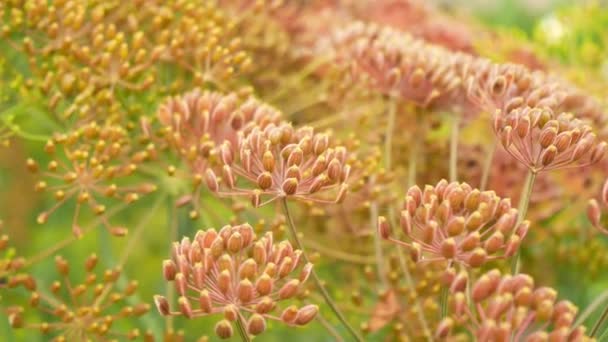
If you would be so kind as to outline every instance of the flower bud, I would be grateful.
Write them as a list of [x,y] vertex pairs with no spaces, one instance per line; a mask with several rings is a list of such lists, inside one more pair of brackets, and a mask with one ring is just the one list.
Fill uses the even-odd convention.
[[284,181],[282,185],[282,189],[285,195],[292,195],[296,194],[298,187],[298,183],[297,179],[293,178],[289,178]]
[[288,282],[284,284],[281,288],[278,293],[280,300],[292,298],[297,292],[299,288],[300,282],[298,279],[293,279]]
[[298,310],[294,323],[297,325],[305,325],[307,324],[314,319],[317,314],[319,310],[319,306],[310,304],[305,306]]
[[266,330],[266,321],[262,315],[258,314],[253,314],[249,319],[247,323],[247,333],[255,336],[260,334]]
[[232,326],[230,322],[226,320],[220,320],[215,326],[215,332],[217,336],[221,339],[227,339],[233,336],[233,330]]
[[387,239],[390,237],[391,231],[390,226],[388,222],[385,217],[381,216],[379,216],[377,225],[379,234],[383,239]]
[[188,318],[192,318],[193,314],[193,313],[189,300],[185,297],[183,296],[178,298],[178,305],[181,313]]
[[275,306],[275,302],[269,297],[263,297],[256,305],[254,310],[258,313],[263,314],[267,313],[273,310]]
[[166,316],[170,314],[170,309],[169,304],[166,298],[162,296],[156,295],[154,297],[154,302],[156,307],[158,311],[162,316]]
[[280,317],[282,321],[288,324],[293,324],[296,318],[298,313],[298,309],[295,305],[291,305],[283,310]]

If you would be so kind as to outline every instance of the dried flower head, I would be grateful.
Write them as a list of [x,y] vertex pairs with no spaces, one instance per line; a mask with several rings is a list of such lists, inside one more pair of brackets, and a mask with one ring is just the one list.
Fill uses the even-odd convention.
[[[540,106],[553,108],[556,104],[556,94],[545,90],[545,75],[539,72],[533,73],[523,66],[509,63],[503,64],[494,63],[487,59],[461,54],[454,59],[454,66],[465,81],[466,92],[468,100],[472,102],[477,109],[492,113],[498,110],[508,113],[513,109],[527,105],[533,107]],[[551,82],[551,86],[556,85]]]
[[107,125],[101,126],[91,123],[65,134],[59,134],[48,141],[44,149],[52,158],[43,171],[33,159],[28,159],[27,164],[28,169],[33,172],[40,172],[45,179],[37,182],[36,191],[52,191],[56,202],[54,206],[38,216],[38,223],[45,223],[50,215],[70,199],[76,199],[76,205],[72,226],[75,235],[83,234],[79,224],[79,217],[82,205],[89,207],[95,215],[100,217],[105,227],[114,235],[121,236],[127,233],[126,228],[111,226],[107,217],[107,203],[113,199],[129,204],[139,199],[139,197],[155,190],[156,186],[148,183],[132,184],[139,164],[148,159],[149,154],[146,150],[135,152],[131,150],[129,133],[120,126]]
[[266,319],[272,319],[294,326],[307,324],[314,318],[319,308],[315,305],[308,305],[298,308],[294,305],[287,306],[278,317],[271,313],[276,310],[278,303],[292,299],[297,295],[312,271],[312,264],[305,264],[296,275],[296,270],[300,268],[302,251],[294,249],[288,241],[274,243],[272,233],[268,232],[261,238],[256,237],[252,228],[248,223],[234,226],[225,226],[218,232],[213,229],[197,232],[193,240],[185,238],[180,242],[175,242],[172,251],[172,258],[163,262],[163,273],[166,280],[173,282],[180,297],[177,302],[178,311],[172,311],[168,300],[161,296],[155,296],[155,301],[158,311],[163,315],[183,315],[190,319],[210,315],[222,315],[223,317],[215,326],[215,332],[221,338],[230,338],[233,334],[233,323],[238,320],[245,323],[247,332],[252,335],[260,335],[266,328]]
[[418,262],[443,261],[454,262],[472,267],[479,267],[491,260],[513,256],[527,233],[529,224],[527,221],[517,224],[518,211],[511,207],[510,199],[501,199],[492,191],[480,191],[472,188],[466,183],[452,183],[442,180],[434,186],[428,185],[422,190],[417,186],[410,188],[407,193],[401,213],[400,227],[411,242],[401,241],[391,236],[390,225],[384,217],[379,218],[378,231],[383,238],[408,248],[414,261]]
[[462,83],[449,64],[448,52],[439,46],[435,46],[414,38],[409,34],[379,25],[356,22],[345,27],[339,28],[333,33],[330,40],[321,42],[319,47],[320,51],[329,55],[346,70],[353,83],[362,81],[367,82],[381,94],[412,102],[423,107],[449,105],[450,100],[454,100],[454,96]]
[[602,159],[608,145],[605,141],[600,142],[592,131],[591,126],[567,113],[555,114],[552,110],[526,107],[514,109],[508,113],[497,111],[494,122],[494,130],[504,148],[515,158],[535,173],[543,171],[573,167],[579,167],[595,163]]
[[139,284],[135,281],[129,282],[122,291],[113,290],[121,273],[120,268],[108,269],[101,273],[95,271],[98,261],[97,256],[93,254],[86,259],[84,263],[85,278],[80,282],[75,282],[70,275],[71,264],[60,255],[55,258],[56,269],[60,276],[60,280],[54,281],[48,290],[44,289],[32,290],[29,301],[29,307],[48,314],[43,322],[35,323],[29,323],[23,313],[27,308],[22,308],[13,312],[9,319],[12,324],[13,328],[35,329],[50,337],[55,341],[77,341],[90,340],[109,341],[117,339],[133,340],[140,336],[139,330],[135,329],[127,332],[122,332],[115,328],[120,325],[114,323],[119,320],[126,320],[141,316],[149,311],[150,305],[146,304],[140,304],[132,305],[128,304],[129,297],[133,296],[137,290]]
[[[265,127],[254,127],[248,135],[240,134],[235,154],[228,141],[221,146],[221,158],[224,164],[222,172],[221,184],[227,187],[226,191],[220,188],[220,180],[212,170],[207,170],[206,178],[209,188],[213,191],[218,191],[222,195],[249,195],[254,206],[259,207],[280,198],[288,197],[321,203],[335,203],[343,200],[348,188],[347,181],[350,172],[349,157],[345,148],[341,146],[331,146],[329,134],[316,133],[309,127],[294,129],[289,123],[270,124]],[[236,177],[240,177],[253,188],[241,188]],[[331,200],[326,198],[328,192],[333,192],[336,196]],[[270,196],[264,202],[261,196]]]
[[232,93],[227,95],[196,89],[180,96],[172,97],[159,106],[157,113],[158,120],[163,125],[162,133],[170,147],[176,151],[190,166],[193,173],[203,176],[209,164],[216,166],[220,164],[219,147],[226,142],[231,146],[236,146],[238,142],[238,132],[248,133],[255,126],[263,128],[271,123],[277,123],[281,115],[280,112],[268,105],[251,98],[240,105],[236,94]]
[[441,339],[449,338],[454,327],[463,327],[468,330],[475,339],[481,341],[507,341],[511,339],[518,341],[590,341],[585,335],[585,328],[581,326],[575,327],[574,323],[577,309],[571,302],[565,300],[557,301],[557,293],[554,289],[547,287],[536,287],[533,278],[526,274],[508,275],[501,275],[500,271],[495,269],[484,274],[471,285],[470,304],[467,299],[466,288],[453,292],[453,313],[440,323],[436,331],[436,338]]

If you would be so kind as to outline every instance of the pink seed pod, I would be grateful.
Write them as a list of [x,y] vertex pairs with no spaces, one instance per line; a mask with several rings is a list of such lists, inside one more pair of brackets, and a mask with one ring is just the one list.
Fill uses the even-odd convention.
[[246,223],[238,225],[228,225],[217,231],[212,229],[197,232],[192,240],[185,238],[174,244],[172,258],[163,262],[163,273],[166,280],[174,283],[180,297],[177,301],[177,310],[171,312],[168,300],[161,296],[155,296],[155,304],[162,315],[181,315],[190,319],[217,314],[223,318],[216,324],[216,334],[221,338],[227,338],[233,335],[232,324],[240,317],[245,320],[247,331],[253,335],[262,334],[266,329],[267,319],[282,321],[290,325],[305,325],[313,319],[318,309],[315,305],[305,306],[300,309],[292,305],[279,316],[274,313],[281,304],[290,302],[299,294],[312,271],[312,264],[302,262],[301,251],[293,248],[288,241],[274,242],[271,232],[257,238],[251,225]]
[[[606,143],[598,140],[589,125],[571,114],[565,113],[558,114],[550,109],[539,110],[538,108],[524,107],[520,107],[507,111],[496,111],[494,130],[504,148],[516,159],[534,173],[570,167],[581,167],[595,163],[602,159],[606,149]],[[512,134],[512,130],[517,130],[519,134]]]
[[388,222],[381,216],[378,221],[378,229],[381,237],[408,248],[415,262],[440,261],[456,262],[471,267],[480,267],[489,261],[512,256],[519,246],[519,242],[525,235],[527,222],[517,225],[517,209],[511,207],[510,200],[501,198],[491,191],[480,191],[471,187],[465,183],[452,183],[442,180],[433,186],[426,185],[423,192],[417,185],[408,190],[401,216],[400,225],[407,239],[402,241],[393,237]]
[[[253,126],[246,134],[241,132],[236,140],[234,157],[224,158],[223,175],[217,191],[214,180],[209,188],[221,196],[248,196],[256,207],[262,206],[281,198],[293,198],[297,200],[308,201],[324,204],[342,202],[347,193],[348,187],[347,181],[350,171],[349,156],[345,148],[333,144],[328,134],[316,133],[311,128],[305,127],[296,130],[288,123],[270,123],[265,126]],[[236,176],[245,181],[245,186],[236,187]]]
[[[467,287],[460,287],[453,295],[454,312],[457,319],[448,318],[440,323],[436,333],[438,337],[449,339],[452,330],[463,328],[467,330],[478,340],[499,340],[513,336],[517,336],[523,340],[533,341],[542,336],[546,337],[553,336],[558,340],[571,341],[578,340],[572,338],[585,336],[585,327],[574,327],[575,317],[578,309],[569,301],[557,301],[557,291],[545,287],[535,288],[534,281],[530,276],[523,274],[512,276],[508,274],[503,275],[497,270],[491,270],[478,278],[472,285],[470,299],[472,303],[467,303]],[[477,310],[467,310],[468,305],[474,305]]]

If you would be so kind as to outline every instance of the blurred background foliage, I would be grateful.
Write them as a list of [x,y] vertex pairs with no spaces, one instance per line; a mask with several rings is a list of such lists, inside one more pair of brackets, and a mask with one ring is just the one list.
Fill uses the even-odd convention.
[[[553,70],[606,102],[608,78],[608,9],[600,2],[532,0],[528,1],[501,0],[497,1],[436,1],[439,8],[464,19],[467,25],[482,32],[473,43],[479,54],[500,61],[510,60],[514,56],[537,68]],[[36,223],[37,214],[54,204],[53,200],[32,191],[37,180],[25,169],[26,160],[33,157],[44,165],[48,158],[41,148],[53,132],[65,130],[65,125],[47,112],[45,95],[27,86],[26,81],[32,74],[24,54],[12,48],[5,39],[0,38],[0,142],[7,147],[0,148],[0,216],[13,244],[22,256],[33,255],[50,247],[59,241],[73,239],[71,231],[73,206],[64,206],[43,225]],[[167,257],[171,206],[183,184],[167,177],[152,198],[137,202],[117,215],[120,224],[131,228],[129,235],[123,238],[112,237],[105,229],[96,229],[62,249],[60,254],[73,263],[74,272],[81,270],[79,265],[90,253],[97,253],[103,267],[113,267],[125,253],[130,253],[118,286],[125,286],[127,279],[137,279],[141,287],[134,301],[149,302],[154,294],[163,293],[166,285],[161,276],[161,262]],[[542,225],[558,229],[565,224],[568,238],[552,250],[553,259],[543,245],[533,245],[524,257],[535,260],[533,273],[539,276],[544,285],[555,286],[563,297],[571,300],[583,309],[595,298],[605,292],[608,285],[605,269],[608,259],[606,237],[589,240],[585,220],[584,207],[579,206],[579,211],[564,211],[546,219]],[[188,208],[178,208],[175,214],[179,218],[177,237],[191,235],[199,228],[220,227],[232,221],[243,221],[248,214],[244,211],[237,215],[232,209],[233,204],[204,193],[202,217],[194,222],[188,218]],[[330,285],[337,302],[349,303],[355,283],[345,286],[336,286],[367,272],[361,264],[357,276],[337,266],[337,262],[321,260],[317,268]],[[296,332],[280,324],[271,324],[269,332],[259,339],[265,341],[317,341],[330,340],[320,324],[315,322]],[[174,89],[158,89],[158,93],[150,95],[130,94],[126,99],[137,106],[136,110],[153,113],[156,107]],[[118,322],[150,332],[160,339],[164,331],[164,320],[154,309],[136,321]],[[0,341],[45,341],[44,337],[31,331],[10,329],[6,319],[0,319]],[[187,334],[192,338],[205,334],[212,335],[213,319],[175,320],[176,328],[195,334]],[[48,258],[34,265],[32,272],[43,286],[51,283],[56,277],[53,258]],[[27,291],[16,290],[9,293],[0,291],[0,303],[6,306],[20,302]],[[167,88],[181,88],[172,82],[181,77],[170,69],[164,75],[168,80],[157,77],[158,82],[164,82]],[[317,234],[318,243],[332,249],[341,243],[329,235]],[[258,214],[269,222],[279,209],[271,206]],[[440,125],[433,133],[438,141],[446,138],[448,131]],[[369,340],[382,340],[386,332],[381,331],[368,335]],[[142,223],[146,231],[135,238],[134,245],[127,246]],[[475,141],[476,128],[473,124],[463,135],[465,140],[472,135]],[[301,225],[314,222],[314,217],[300,218]],[[354,322],[363,322],[365,315],[355,315]],[[285,113],[301,113],[298,109],[286,108]],[[557,239],[555,231],[546,234],[548,239]],[[88,217],[89,224],[95,225],[95,218]],[[571,233],[573,227],[586,227]],[[284,230],[283,226],[276,231],[280,235]],[[322,314],[331,320],[329,311]],[[306,94],[291,94],[297,98]],[[587,322],[596,320],[593,314]],[[83,276],[75,272],[75,278]]]

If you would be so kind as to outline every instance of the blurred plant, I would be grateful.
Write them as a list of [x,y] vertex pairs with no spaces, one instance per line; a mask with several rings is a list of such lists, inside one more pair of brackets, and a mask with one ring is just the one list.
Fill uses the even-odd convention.
[[[608,205],[607,182],[599,198],[588,202],[586,221],[584,205],[605,178],[608,162],[602,160],[608,136],[602,54],[604,6],[595,3],[567,7],[538,22],[534,39],[506,34],[519,28],[492,29],[454,7],[436,7],[418,0],[350,1],[198,0],[72,1],[9,0],[0,3],[0,138],[2,159],[8,166],[0,171],[3,216],[12,228],[0,232],[0,341],[14,338],[8,325],[31,328],[14,336],[27,339],[85,340],[208,341],[211,334],[226,339],[238,333],[246,342],[265,331],[267,339],[304,339],[367,340],[601,340],[608,313],[602,269],[606,266],[603,209]],[[532,278],[519,272],[522,259],[527,273],[586,307],[575,322],[576,308],[548,287],[535,288]],[[69,266],[92,252],[94,242],[108,271],[94,272],[97,256],[87,259],[82,273]],[[34,192],[19,191],[28,181],[12,165],[23,165],[40,176]],[[41,211],[38,229],[30,226],[34,216],[13,205],[22,203]],[[120,270],[141,282],[142,303]],[[54,282],[44,264],[53,257],[61,278]],[[163,260],[163,281],[146,271]],[[220,230],[196,231],[197,225],[208,227],[229,222]],[[149,307],[154,302],[160,314],[143,315]],[[504,268],[510,260],[512,275],[489,269]],[[313,321],[318,323],[296,333],[293,328]],[[70,225],[73,233],[54,241]],[[309,275],[316,288],[303,287]],[[324,304],[336,316],[326,319]],[[593,324],[588,337],[582,324]],[[290,241],[276,242],[288,232]]]
[[136,329],[126,332],[119,332],[112,327],[117,320],[136,318],[146,313],[151,305],[143,303],[132,306],[127,303],[127,298],[134,295],[139,284],[135,281],[131,281],[122,291],[111,292],[121,273],[121,269],[107,269],[101,274],[94,272],[99,260],[93,253],[84,263],[86,278],[80,283],[74,283],[70,275],[70,263],[60,255],[55,258],[55,265],[61,279],[53,282],[49,289],[50,293],[39,288],[30,290],[29,307],[48,314],[50,318],[39,323],[30,323],[24,320],[24,307],[12,308],[9,314],[9,320],[13,328],[36,329],[46,335],[53,337],[53,341],[87,340],[94,339],[105,341],[117,338],[136,339],[141,333]]
[[[54,157],[47,166],[47,171],[41,171],[42,175],[55,184],[50,185],[45,181],[37,182],[36,191],[52,191],[57,203],[50,209],[40,214],[37,219],[38,223],[45,223],[50,215],[70,199],[75,198],[76,204],[72,225],[72,229],[75,235],[82,235],[82,230],[79,223],[80,210],[82,205],[88,206],[94,213],[102,218],[102,223],[113,235],[124,236],[128,230],[124,227],[111,226],[106,216],[107,207],[99,198],[116,199],[129,204],[139,199],[140,196],[154,191],[156,186],[149,183],[143,183],[138,185],[128,184],[125,180],[137,173],[138,165],[146,160],[149,155],[147,151],[133,152],[130,146],[130,142],[127,132],[119,126],[101,126],[91,123],[68,134],[59,134],[45,144],[45,152]],[[27,164],[28,169],[33,172],[39,172],[39,165],[32,159],[28,159]],[[115,182],[120,180],[124,185]]]

